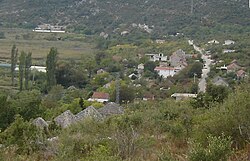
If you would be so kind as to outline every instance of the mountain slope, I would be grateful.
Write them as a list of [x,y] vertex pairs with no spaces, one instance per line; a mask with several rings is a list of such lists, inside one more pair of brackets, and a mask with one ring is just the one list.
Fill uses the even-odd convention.
[[250,10],[248,7],[248,2],[245,0],[227,0],[223,1],[211,0],[194,0],[194,13],[191,15],[191,0],[111,0],[0,0],[0,24],[7,26],[11,26],[16,25],[24,27],[33,27],[40,23],[60,24],[70,26],[74,26],[74,28],[80,28],[89,29],[93,32],[110,31],[118,27],[122,24],[129,25],[133,23],[137,23],[152,25],[161,33],[167,31],[173,31],[191,25],[212,25],[217,23],[234,24],[238,24],[244,26],[250,25]]

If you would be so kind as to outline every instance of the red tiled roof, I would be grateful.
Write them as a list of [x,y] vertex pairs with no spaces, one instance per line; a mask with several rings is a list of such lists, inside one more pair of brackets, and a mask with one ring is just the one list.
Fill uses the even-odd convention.
[[238,71],[237,72],[237,76],[239,77],[243,75],[244,73],[245,75],[245,71],[244,70],[240,70]]
[[93,99],[109,99],[109,94],[108,93],[100,92],[94,92],[92,96]]
[[228,64],[227,69],[232,70],[234,70],[240,68],[240,66],[235,63],[233,63],[229,65]]

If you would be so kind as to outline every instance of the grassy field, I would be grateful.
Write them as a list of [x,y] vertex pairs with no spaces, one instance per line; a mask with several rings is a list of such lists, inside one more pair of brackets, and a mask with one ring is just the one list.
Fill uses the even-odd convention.
[[92,54],[95,50],[94,49],[94,44],[88,43],[89,40],[82,35],[78,34],[64,33],[65,34],[59,33],[37,33],[30,30],[20,29],[6,29],[0,28],[0,32],[4,32],[5,39],[0,39],[0,58],[8,60],[10,56],[10,52],[13,44],[14,44],[18,47],[19,51],[32,52],[33,59],[44,59],[49,51],[51,47],[56,47],[59,52],[59,57],[62,59],[80,59],[84,55]]

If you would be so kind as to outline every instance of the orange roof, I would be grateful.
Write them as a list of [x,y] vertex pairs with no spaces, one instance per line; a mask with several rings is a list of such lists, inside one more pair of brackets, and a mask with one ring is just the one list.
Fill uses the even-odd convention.
[[100,92],[94,92],[92,96],[93,99],[109,99],[109,94],[108,93]]

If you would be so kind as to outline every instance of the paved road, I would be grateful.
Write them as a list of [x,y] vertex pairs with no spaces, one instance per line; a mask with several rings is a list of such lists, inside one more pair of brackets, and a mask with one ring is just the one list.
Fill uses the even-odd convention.
[[210,56],[208,56],[203,53],[204,49],[200,48],[194,44],[193,46],[196,51],[202,54],[202,58],[204,63],[204,68],[202,70],[202,76],[200,80],[198,85],[199,89],[198,91],[199,93],[201,92],[205,93],[206,91],[206,79],[208,76],[209,71],[210,73],[210,69],[211,59],[208,57]]

